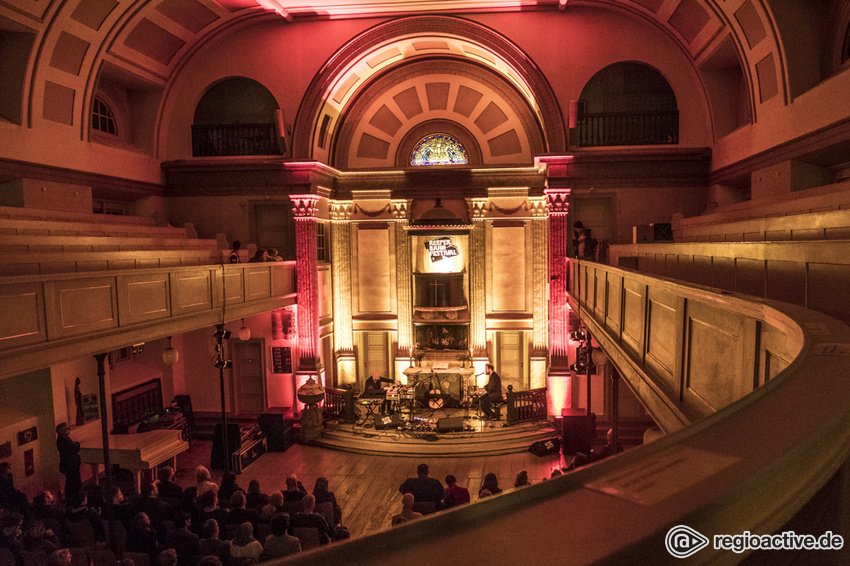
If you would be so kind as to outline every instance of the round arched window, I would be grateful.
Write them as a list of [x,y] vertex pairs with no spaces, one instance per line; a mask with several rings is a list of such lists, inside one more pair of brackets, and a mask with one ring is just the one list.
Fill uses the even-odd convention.
[[410,164],[414,166],[469,164],[469,159],[466,150],[457,139],[447,134],[438,133],[428,135],[415,144],[411,154]]

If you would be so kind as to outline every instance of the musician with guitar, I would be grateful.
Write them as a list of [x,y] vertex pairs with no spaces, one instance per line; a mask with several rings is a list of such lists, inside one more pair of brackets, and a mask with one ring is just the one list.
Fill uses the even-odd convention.
[[[386,398],[386,387],[382,386],[381,383],[393,384],[393,381],[385,378],[382,378],[377,370],[374,370],[366,381],[364,387],[363,397],[374,398]],[[386,399],[382,405],[381,414],[386,414],[389,410],[390,404]]]
[[484,415],[484,420],[496,420],[496,414],[492,407],[492,403],[502,401],[501,379],[497,372],[495,372],[494,365],[490,363],[485,365],[485,372],[488,376],[488,381],[481,392],[479,403],[481,411]]

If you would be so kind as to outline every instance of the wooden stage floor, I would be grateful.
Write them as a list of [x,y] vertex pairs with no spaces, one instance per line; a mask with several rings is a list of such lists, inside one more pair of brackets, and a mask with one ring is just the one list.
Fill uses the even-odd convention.
[[[246,490],[251,480],[257,479],[265,493],[285,488],[285,478],[290,474],[295,473],[310,493],[317,477],[325,475],[342,509],[344,525],[348,527],[353,537],[359,537],[389,529],[391,517],[401,510],[398,488],[405,479],[415,475],[418,464],[425,462],[430,466],[430,475],[443,483],[447,474],[455,475],[459,484],[468,488],[475,503],[483,475],[492,472],[496,474],[503,489],[511,488],[519,471],[526,470],[532,483],[537,483],[550,476],[553,469],[564,467],[568,464],[560,453],[539,457],[527,451],[503,455],[489,455],[441,457],[366,454],[348,452],[321,447],[296,444],[284,452],[267,452],[237,476],[237,483]],[[184,488],[194,484],[194,468],[201,464],[209,467],[211,442],[203,441],[192,441],[189,450],[178,456],[178,481]],[[213,470],[214,481],[220,482],[221,471]]]

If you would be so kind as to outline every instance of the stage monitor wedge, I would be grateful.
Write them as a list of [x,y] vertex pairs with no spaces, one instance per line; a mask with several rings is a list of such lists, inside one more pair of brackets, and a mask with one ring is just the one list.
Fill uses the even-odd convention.
[[376,430],[397,429],[399,426],[399,414],[394,414],[392,415],[374,415],[374,426]]
[[437,422],[437,432],[440,433],[456,431],[463,431],[464,428],[463,417],[442,417]]

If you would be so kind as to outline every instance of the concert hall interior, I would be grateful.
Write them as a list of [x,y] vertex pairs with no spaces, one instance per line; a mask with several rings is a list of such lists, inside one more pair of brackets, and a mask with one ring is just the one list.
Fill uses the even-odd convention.
[[[850,0],[405,0],[0,0],[0,462],[10,463],[15,485],[31,498],[41,490],[63,491],[54,431],[63,422],[83,447],[83,482],[103,481],[105,457],[135,472],[137,487],[150,469],[200,445],[237,471],[300,442],[322,450],[449,462],[473,456],[493,461],[556,438],[556,461],[566,469],[577,452],[591,461],[559,476],[391,529],[378,530],[289,559],[294,563],[524,563],[666,563],[672,556],[664,537],[678,524],[705,534],[798,532],[850,534],[850,252],[850,177]],[[491,363],[502,380],[496,420],[484,420],[480,403]],[[706,546],[698,556],[706,562],[738,562],[750,556]],[[362,395],[372,372],[386,380],[376,402]],[[815,553],[824,565],[850,562],[847,549]],[[612,429],[614,457],[595,459]],[[782,564],[789,556],[761,551],[753,559]]]

